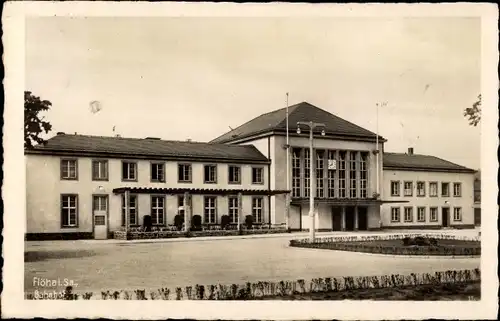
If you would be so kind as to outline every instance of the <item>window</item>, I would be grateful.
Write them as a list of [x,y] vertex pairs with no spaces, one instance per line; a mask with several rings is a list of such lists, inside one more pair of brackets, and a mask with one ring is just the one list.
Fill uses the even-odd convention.
[[418,207],[417,210],[417,221],[420,222],[425,222],[426,220],[426,208],[424,207]]
[[413,194],[413,182],[409,182],[407,181],[405,182],[404,183],[404,196],[412,196]]
[[70,195],[63,194],[61,197],[61,227],[78,227],[78,195]]
[[[129,195],[129,225],[138,225],[138,208],[137,195]],[[125,226],[126,218],[125,200],[125,196],[123,194],[122,197],[122,226]]]
[[122,180],[125,181],[137,181],[137,163],[133,162],[122,162]]
[[184,197],[183,195],[179,195],[178,198],[178,203],[177,214],[183,216],[183,218],[185,213],[184,206]]
[[461,183],[454,183],[453,186],[453,193],[454,197],[460,197],[462,196],[461,189]]
[[152,196],[151,199],[151,218],[152,224],[157,225],[164,225],[165,207],[165,197],[163,196]]
[[439,221],[438,220],[438,208],[436,207],[431,207],[430,210],[430,221],[435,222]]
[[75,159],[62,159],[61,162],[61,179],[68,180],[77,180],[78,178],[77,171],[78,173],[77,160]]
[[178,164],[178,182],[190,183],[192,180],[192,168],[191,164]]
[[96,195],[94,196],[93,197],[93,211],[97,211],[106,212],[107,210],[108,203],[108,199],[106,195]]
[[324,198],[324,152],[322,151],[317,151],[316,154],[316,197],[323,198]]
[[252,199],[252,213],[254,220],[255,223],[262,223],[263,219],[263,198],[259,197],[255,197],[253,198]]
[[398,181],[391,181],[391,196],[400,196],[400,182]]
[[207,195],[204,199],[204,223],[207,224],[216,224],[217,222],[216,201],[216,197],[208,196]]
[[300,155],[300,149],[293,149],[292,154],[292,197],[300,197],[301,184]]
[[404,221],[407,222],[412,222],[413,220],[413,208],[411,207],[405,207],[404,210]]
[[[333,169],[328,169],[328,197],[330,198],[334,198],[335,196],[335,170]],[[333,151],[328,151],[328,160],[331,161],[335,161],[335,152]]]
[[462,219],[462,209],[459,207],[455,207],[454,209],[454,213],[453,217],[454,221],[461,221]]
[[217,166],[215,165],[205,165],[204,168],[204,182],[209,184],[213,184],[217,183]]
[[228,171],[228,183],[233,184],[240,184],[241,182],[241,168],[238,166],[229,166]]
[[443,182],[442,184],[441,182],[441,186],[442,194],[440,194],[444,197],[448,197],[449,195],[449,183]]
[[349,153],[350,157],[350,162],[349,160],[350,168],[350,176],[349,174],[350,182],[350,198],[356,198],[357,196],[357,173],[356,166],[357,162],[356,157],[356,152],[351,152]]
[[97,181],[104,180],[108,180],[108,161],[106,160],[93,160],[92,163],[92,180]]
[[229,197],[229,215],[231,223],[236,224],[238,223],[239,209],[238,202],[238,198],[236,197]]
[[305,162],[304,167],[304,197],[309,197],[310,195],[310,173],[311,159],[310,150],[305,148],[304,153],[304,158]]
[[163,163],[151,163],[151,181],[154,182],[165,182],[165,164]]
[[346,152],[342,150],[339,154],[339,198],[346,198]]
[[362,154],[361,152],[360,167],[360,198],[366,198],[367,196],[367,176],[368,178],[367,171],[367,162],[368,154],[364,152]]
[[429,196],[432,197],[437,197],[438,195],[438,183],[436,182],[430,182],[429,185]]
[[400,222],[400,208],[398,207],[392,207],[391,210],[391,222]]
[[418,182],[417,183],[417,196],[422,197],[426,196],[425,195],[425,182],[420,182],[422,181]]
[[263,184],[264,182],[263,172],[263,168],[259,167],[253,167],[252,170],[252,184]]

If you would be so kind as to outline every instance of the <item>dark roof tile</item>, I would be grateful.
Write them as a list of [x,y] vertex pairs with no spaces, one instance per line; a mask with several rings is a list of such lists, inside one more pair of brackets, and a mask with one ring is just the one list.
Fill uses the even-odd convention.
[[475,171],[466,167],[456,164],[434,156],[416,154],[394,153],[385,152],[383,155],[383,165],[384,169],[409,169],[435,171],[446,171],[467,172],[474,173]]

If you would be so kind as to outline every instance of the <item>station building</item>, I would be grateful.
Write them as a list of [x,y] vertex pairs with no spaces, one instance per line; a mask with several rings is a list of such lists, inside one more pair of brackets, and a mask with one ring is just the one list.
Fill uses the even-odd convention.
[[[204,225],[218,225],[222,215],[230,215],[232,223],[241,223],[245,215],[252,215],[256,224],[285,224],[292,230],[306,230],[310,228],[309,201],[312,191],[315,201],[315,228],[320,231],[342,231],[405,227],[466,227],[473,223],[473,193],[474,171],[431,156],[384,153],[385,138],[308,103],[304,102],[287,108],[282,108],[259,116],[207,143],[162,140],[154,137],[142,138],[105,137],[59,133],[42,145],[26,151],[27,238],[105,238],[124,225],[140,226],[144,215],[151,215],[154,224],[158,226],[173,224],[174,217],[187,205],[193,215],[201,215]],[[313,130],[313,151],[311,156],[309,128],[297,122],[323,123],[324,127]],[[427,193],[423,196],[418,191],[406,196],[404,188],[410,180],[415,191],[425,183]],[[436,182],[441,191],[447,185],[450,195],[431,196]],[[393,194],[397,180],[400,185],[400,195]],[[412,206],[412,221],[405,213]],[[422,207],[426,207],[424,223],[422,219]],[[313,188],[311,192],[311,165],[313,172]],[[459,187],[460,196],[454,194]]]

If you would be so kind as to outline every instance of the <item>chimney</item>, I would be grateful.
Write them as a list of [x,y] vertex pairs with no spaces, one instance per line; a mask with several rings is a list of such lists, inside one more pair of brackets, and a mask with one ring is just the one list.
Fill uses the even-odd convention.
[[413,155],[414,153],[414,148],[410,147],[409,149],[408,147],[408,155]]

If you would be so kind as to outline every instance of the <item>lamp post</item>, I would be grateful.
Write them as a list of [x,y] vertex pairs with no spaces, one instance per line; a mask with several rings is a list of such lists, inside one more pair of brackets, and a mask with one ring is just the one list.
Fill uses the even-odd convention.
[[314,175],[314,168],[315,162],[312,161],[314,160],[313,153],[313,137],[314,129],[318,128],[322,128],[321,135],[324,136],[325,134],[325,125],[321,123],[317,123],[310,121],[308,122],[297,122],[297,133],[300,134],[301,132],[300,125],[305,126],[309,128],[310,132],[309,134],[310,164],[309,168],[310,172],[310,191],[309,195],[310,199],[310,210],[309,208],[310,224],[311,224],[309,233],[311,242],[314,242],[315,238],[315,228],[314,205],[315,187],[316,179],[316,175]]

